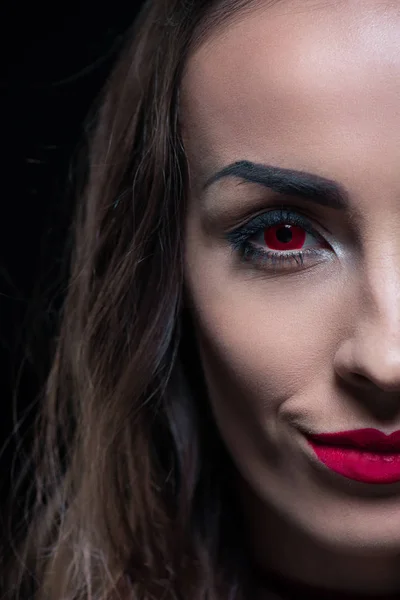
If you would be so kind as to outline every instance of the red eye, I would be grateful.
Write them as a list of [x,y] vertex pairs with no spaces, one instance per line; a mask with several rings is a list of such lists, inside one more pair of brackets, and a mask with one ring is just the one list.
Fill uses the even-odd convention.
[[270,249],[279,251],[284,250],[297,250],[301,249],[305,242],[307,234],[305,230],[300,226],[288,224],[279,224],[266,229],[264,233],[264,240]]

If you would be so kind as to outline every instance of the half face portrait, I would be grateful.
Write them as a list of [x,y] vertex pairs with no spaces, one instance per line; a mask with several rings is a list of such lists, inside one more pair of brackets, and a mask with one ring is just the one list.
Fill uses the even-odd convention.
[[[389,434],[400,428],[400,15],[397,2],[304,2],[263,3],[210,39],[188,61],[182,85],[182,124],[190,171],[190,190],[186,229],[186,276],[211,405],[222,437],[240,473],[238,485],[260,560],[290,561],[292,572],[299,578],[307,571],[317,583],[338,577],[329,556],[338,561],[349,584],[361,576],[373,588],[390,556],[394,559],[400,548],[400,460],[390,443],[386,455],[338,449],[334,438],[323,440],[335,444],[330,450],[316,445],[318,434],[367,430],[364,437],[348,437],[341,445],[375,442],[374,429]],[[357,562],[368,565],[367,571],[354,571]]]

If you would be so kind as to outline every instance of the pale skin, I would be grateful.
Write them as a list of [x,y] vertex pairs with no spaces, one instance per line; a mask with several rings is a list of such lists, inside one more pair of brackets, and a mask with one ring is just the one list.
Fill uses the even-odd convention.
[[[359,0],[314,2],[285,0],[272,4],[264,2],[214,35],[190,57],[182,82],[182,123],[190,173],[189,206],[187,216],[185,269],[209,396],[219,431],[241,476],[238,486],[257,562],[303,581],[335,590],[374,593],[400,591],[400,483],[377,487],[324,473],[312,462],[302,431],[325,432],[373,427],[389,433],[400,428],[400,4],[396,1]],[[285,206],[306,216],[329,245],[324,254],[306,259],[303,266],[283,264],[274,274],[271,264],[260,266],[240,262],[224,235],[257,215]],[[336,182],[348,193],[349,210],[312,205],[298,197],[280,196],[260,185],[228,176],[202,190],[207,179],[228,164],[242,160],[312,173]],[[309,244],[319,249],[318,239],[309,237]]]

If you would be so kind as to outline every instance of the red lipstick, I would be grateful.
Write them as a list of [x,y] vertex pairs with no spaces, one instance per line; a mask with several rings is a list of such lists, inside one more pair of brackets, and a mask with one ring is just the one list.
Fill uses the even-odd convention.
[[364,429],[332,433],[314,434],[307,436],[308,441],[320,461],[333,471],[353,480],[369,483],[392,483],[400,480],[400,430],[387,435],[376,429]]

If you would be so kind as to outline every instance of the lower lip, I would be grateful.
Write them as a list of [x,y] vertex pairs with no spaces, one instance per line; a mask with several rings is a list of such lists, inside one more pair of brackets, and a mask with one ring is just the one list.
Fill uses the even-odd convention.
[[357,481],[374,484],[391,483],[400,481],[400,452],[391,454],[387,453],[367,452],[353,448],[323,445],[315,443],[313,440],[308,440],[316,455],[323,464],[333,471],[347,478]]

